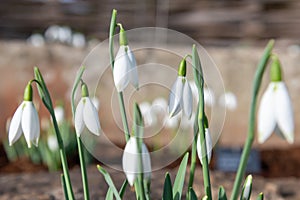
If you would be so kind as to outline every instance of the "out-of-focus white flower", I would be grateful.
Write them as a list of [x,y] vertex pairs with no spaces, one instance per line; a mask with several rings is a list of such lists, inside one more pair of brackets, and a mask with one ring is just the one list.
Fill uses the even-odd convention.
[[49,149],[53,152],[57,151],[59,147],[57,139],[55,135],[49,135],[47,139],[47,144]]
[[72,46],[76,47],[77,48],[81,48],[85,47],[86,43],[86,41],[85,36],[81,33],[74,33],[72,36]]
[[59,26],[58,33],[58,38],[59,42],[69,44],[71,44],[72,40],[72,31],[70,27],[66,26],[61,26],[60,28]]
[[258,139],[259,143],[265,142],[270,136],[275,129],[277,125],[285,139],[290,143],[293,143],[294,139],[294,121],[292,103],[288,91],[284,82],[280,81],[281,82],[271,82],[263,95],[259,108],[258,113]]
[[[209,164],[211,160],[212,150],[212,140],[210,135],[209,130],[208,128],[205,128],[205,134],[206,146],[207,156],[208,164]],[[202,145],[200,139],[200,134],[198,134],[197,143],[197,151],[198,157],[202,165],[202,160],[205,155],[203,155],[202,150]]]
[[165,117],[167,114],[168,107],[168,103],[167,103],[166,99],[165,99],[161,97],[157,98],[152,102],[151,109],[156,115],[159,115]]
[[85,126],[87,127],[90,132],[96,135],[100,135],[100,129],[101,131],[100,124],[97,110],[96,108],[89,97],[87,88],[86,84],[82,84],[82,97],[78,105],[77,106],[75,113],[75,128],[77,136],[80,137],[80,136],[83,131]]
[[64,114],[64,110],[63,106],[56,106],[54,109],[55,118],[56,118],[58,124],[60,124],[65,120],[64,117],[65,117]]
[[[122,159],[122,162],[123,170],[130,185],[133,186],[134,183],[137,177],[140,172],[139,159],[138,145],[137,142],[138,142],[136,137],[131,137],[127,143],[125,147]],[[149,152],[145,144],[143,142],[142,144],[142,159],[144,179],[146,180],[150,180],[151,178],[151,161]]]
[[32,87],[30,83],[26,86],[26,88],[24,94],[24,100],[19,106],[15,112],[11,121],[9,129],[8,137],[9,141],[9,145],[11,145],[17,141],[20,137],[22,133],[23,132],[29,149],[32,145],[33,143],[36,147],[38,144],[38,142],[40,134],[40,129],[39,118],[36,110],[32,101]]
[[150,126],[152,126],[156,124],[157,123],[157,119],[156,115],[152,112],[151,105],[151,104],[147,102],[143,102],[139,104],[139,107],[144,120],[145,127]]
[[[210,107],[214,106],[215,102],[215,96],[213,92],[210,88],[206,87],[204,87],[203,90],[204,95],[204,99],[205,105],[210,106]],[[191,80],[193,81],[189,81],[193,96],[196,102],[200,101],[199,100],[198,88],[197,87],[195,81]]]
[[122,92],[127,86],[129,82],[136,88],[138,88],[138,74],[136,65],[136,61],[134,55],[130,49],[128,45],[122,45],[120,47],[115,60],[114,68],[113,73],[114,81],[116,88],[118,92]]
[[52,26],[48,27],[44,34],[47,41],[52,42],[58,41],[59,37],[59,31],[60,27],[56,25],[50,25]]
[[241,197],[242,200],[249,200],[251,195],[252,185],[252,175],[248,175],[245,181],[242,192]]
[[193,100],[192,91],[188,81],[187,82],[186,75],[186,62],[185,57],[181,62],[178,71],[178,76],[171,89],[171,91],[169,97],[169,112],[171,117],[176,116],[174,115],[178,114],[182,109],[184,113],[190,120],[190,118],[192,114],[193,104]]
[[237,107],[237,99],[234,93],[230,92],[226,92],[220,96],[219,101],[219,105],[221,106],[225,106],[227,109],[232,111],[236,109]]
[[36,34],[32,34],[27,40],[28,43],[36,47],[39,47],[44,45],[45,43],[44,39],[42,35],[38,33],[34,33]]

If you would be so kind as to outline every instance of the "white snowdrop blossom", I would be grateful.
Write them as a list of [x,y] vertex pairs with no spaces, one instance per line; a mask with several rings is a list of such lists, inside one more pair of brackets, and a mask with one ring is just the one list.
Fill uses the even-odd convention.
[[33,144],[38,147],[38,142],[40,134],[40,127],[38,114],[34,105],[32,101],[32,88],[31,83],[29,83],[26,88],[24,94],[24,100],[19,106],[12,117],[9,129],[8,137],[9,141],[9,145],[11,145],[17,141],[23,133],[29,149]]
[[159,116],[165,117],[167,115],[168,105],[167,100],[164,98],[160,97],[155,99],[154,99],[153,103],[152,101],[151,110],[157,115],[161,115]]
[[226,92],[220,96],[219,101],[219,105],[221,106],[225,106],[225,108],[231,111],[234,111],[237,107],[237,99],[235,94],[231,92]]
[[176,116],[174,115],[178,114],[182,109],[184,113],[190,120],[192,114],[193,104],[193,100],[192,91],[188,81],[187,82],[186,75],[186,63],[185,59],[183,59],[180,64],[178,71],[178,76],[171,89],[171,91],[169,97],[169,112],[171,117]]
[[[212,150],[212,140],[210,135],[209,130],[208,128],[205,128],[205,134],[206,146],[207,156],[208,164],[209,164],[211,160]],[[202,150],[202,145],[200,139],[200,134],[198,134],[197,143],[197,151],[198,157],[202,165],[202,160],[205,155],[203,155]]]
[[113,72],[114,81],[116,88],[118,92],[122,92],[127,86],[129,82],[136,88],[138,88],[138,73],[136,65],[136,61],[134,55],[130,49],[128,45],[123,45],[121,46],[120,46],[119,50],[116,56]]
[[59,147],[57,139],[55,135],[49,135],[47,139],[47,144],[49,149],[53,152],[57,151]]
[[145,127],[150,126],[154,126],[157,122],[157,118],[155,114],[152,110],[151,108],[151,104],[147,102],[143,102],[139,104],[139,107],[144,120],[145,126]]
[[[210,106],[210,107],[214,106],[215,102],[215,96],[213,91],[211,91],[213,90],[207,87],[204,87],[203,90],[204,95],[204,99],[205,105]],[[198,89],[196,85],[195,81],[191,80],[193,81],[189,81],[193,96],[196,102],[200,101],[199,100],[199,96]]]
[[287,88],[284,82],[280,81],[281,82],[271,82],[262,97],[259,108],[258,113],[258,139],[259,143],[265,142],[270,136],[277,126],[279,128],[283,136],[289,143],[293,143],[294,139],[294,120],[292,104]]
[[[132,187],[138,175],[139,172],[140,174],[139,157],[138,146],[138,142],[136,137],[132,136],[127,143],[125,147],[122,159],[122,162],[123,170],[130,185]],[[142,160],[144,179],[146,180],[150,180],[151,178],[151,161],[149,152],[145,144],[143,142],[142,144]]]
[[64,120],[64,110],[63,106],[56,106],[54,109],[54,113],[58,124],[61,124]]
[[75,130],[78,137],[80,137],[80,136],[83,131],[85,126],[86,126],[89,131],[94,134],[98,136],[100,135],[100,131],[101,129],[97,110],[92,101],[89,97],[88,94],[87,87],[84,83],[82,86],[82,97],[77,106],[75,113]]

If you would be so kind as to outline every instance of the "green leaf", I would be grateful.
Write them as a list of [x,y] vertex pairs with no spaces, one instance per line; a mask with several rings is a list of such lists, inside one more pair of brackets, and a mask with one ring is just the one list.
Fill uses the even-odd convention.
[[186,168],[188,161],[189,153],[186,153],[183,159],[182,160],[176,176],[173,188],[173,198],[174,200],[178,200],[181,199],[182,191],[185,179]]
[[121,200],[121,199],[117,190],[108,172],[103,168],[99,165],[97,165],[97,168],[99,172],[103,175],[106,182],[112,190],[114,195],[117,200]]
[[119,194],[122,199],[124,195],[125,194],[126,188],[128,184],[128,183],[127,179],[125,179],[120,190],[119,189]]
[[218,200],[227,200],[227,197],[226,192],[223,186],[220,186],[218,194]]
[[169,173],[167,172],[165,178],[164,187],[163,194],[163,198],[161,199],[165,200],[168,200],[173,199],[173,193],[171,179]]
[[113,200],[113,191],[110,186],[107,191],[105,200]]
[[64,196],[66,200],[70,199],[68,198],[68,194],[65,182],[65,179],[63,174],[61,174],[61,182],[64,193]]
[[262,192],[258,195],[257,200],[263,200],[264,198],[264,194]]
[[114,67],[114,57],[113,40],[115,32],[116,24],[117,10],[113,9],[112,11],[110,27],[109,36],[109,44],[110,58],[112,70]]
[[190,200],[197,200],[198,199],[196,194],[192,187],[190,187],[189,190],[189,196]]
[[79,70],[75,79],[72,90],[71,97],[71,101],[72,109],[73,119],[75,115],[75,94],[81,79],[84,71],[85,69],[85,68],[83,65]]
[[39,70],[39,68],[35,67],[34,70],[35,78],[38,82],[38,86],[37,89],[38,87],[38,92],[43,102],[47,108],[52,108],[53,106],[50,96],[50,94],[47,88],[44,80],[42,75]]
[[201,64],[199,55],[197,50],[196,45],[193,45],[192,50],[192,61],[194,78],[196,85],[198,89],[199,90],[202,86],[204,82],[203,77],[203,72]]

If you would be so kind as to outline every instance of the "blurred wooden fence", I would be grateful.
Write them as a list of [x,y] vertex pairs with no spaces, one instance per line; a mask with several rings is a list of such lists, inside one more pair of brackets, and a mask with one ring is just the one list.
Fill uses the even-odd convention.
[[171,28],[187,34],[198,40],[230,39],[262,39],[272,37],[279,37],[297,40],[300,35],[300,1],[296,0],[202,0],[151,0],[147,1],[137,0],[87,0],[89,1],[78,0],[1,0],[0,9],[0,38],[25,38],[34,32],[44,32],[46,28],[53,24],[66,25],[89,36],[97,37],[101,39],[106,38],[109,25],[111,10],[115,7],[119,12],[118,19],[125,22],[127,29],[146,26],[158,26]]

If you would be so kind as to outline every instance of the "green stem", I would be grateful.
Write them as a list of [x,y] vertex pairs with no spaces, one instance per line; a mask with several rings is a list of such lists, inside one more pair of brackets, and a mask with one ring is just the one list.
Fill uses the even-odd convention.
[[[78,153],[79,155],[80,165],[82,180],[84,194],[84,198],[85,200],[89,200],[89,188],[88,183],[87,172],[85,164],[84,152],[84,148],[82,144],[81,138],[76,136],[77,140]],[[79,84],[81,82],[83,73],[85,69],[84,67],[81,67],[77,76],[75,80],[74,85],[72,89],[71,100],[71,104],[73,119],[75,119],[75,94]]]
[[[203,158],[202,159],[202,169],[204,185],[205,193],[208,199],[210,200],[212,199],[211,188],[209,171],[207,154],[207,150],[205,137],[204,122],[205,118],[204,111],[204,96],[203,89],[204,85],[203,72],[198,52],[196,46],[197,45],[193,45],[192,50],[192,58],[194,77],[195,82],[198,89],[199,97],[198,112],[197,116],[198,122],[198,128],[200,136],[201,149]],[[194,131],[197,131],[197,127],[195,124],[194,129]],[[197,141],[197,137],[193,139]]]
[[59,146],[59,151],[61,159],[63,171],[64,176],[65,180],[66,188],[67,188],[68,196],[70,200],[74,200],[74,196],[71,183],[68,167],[66,154],[65,151],[63,141],[61,137],[60,130],[59,130],[55,115],[53,110],[49,110],[50,114],[52,118],[53,123],[55,131]]
[[231,197],[231,200],[236,200],[238,197],[241,187],[242,180],[245,172],[249,156],[254,139],[255,127],[255,121],[256,107],[258,94],[260,87],[263,75],[269,59],[271,54],[272,49],[274,45],[274,40],[270,40],[264,51],[264,52],[263,56],[258,65],[254,79],[253,85],[252,96],[251,104],[250,109],[249,123],[247,139],[246,140],[240,161],[237,173],[235,180],[233,189]]

